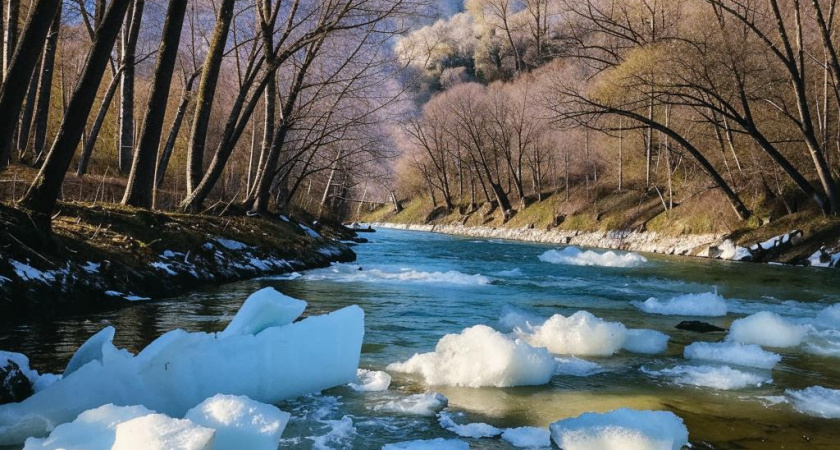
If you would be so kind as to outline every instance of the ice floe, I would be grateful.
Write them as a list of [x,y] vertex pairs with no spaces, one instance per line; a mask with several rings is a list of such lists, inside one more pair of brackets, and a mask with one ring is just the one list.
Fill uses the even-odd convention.
[[450,334],[443,337],[438,343],[434,352],[415,355],[405,362],[393,363],[388,366],[388,370],[421,375],[428,385],[446,385],[472,387],[492,386],[503,387],[547,384],[555,372],[556,362],[545,348],[535,348],[520,340],[515,340],[487,326],[478,325],[464,330],[459,334]]
[[460,424],[456,423],[452,414],[445,412],[441,412],[438,416],[438,420],[441,427],[462,437],[477,439],[484,438],[496,437],[502,434],[503,430],[485,423],[476,423]]
[[631,302],[634,306],[643,311],[651,314],[685,316],[716,317],[726,316],[727,312],[727,305],[725,299],[716,293],[708,292],[707,293],[691,294],[686,294],[674,297],[665,301],[661,301],[656,298],[650,298],[643,302],[635,301]]
[[215,430],[200,426],[187,419],[176,419],[163,414],[149,414],[117,424],[114,443],[110,450],[214,450],[214,440]]
[[448,405],[448,400],[444,395],[434,392],[428,392],[426,393],[414,394],[380,404],[374,407],[375,410],[403,415],[405,414],[421,416],[434,416]]
[[467,442],[457,439],[450,439],[436,438],[438,439],[424,440],[419,440],[400,442],[386,445],[382,447],[382,450],[469,450],[469,445]]
[[327,280],[335,282],[351,282],[390,283],[399,282],[463,285],[488,285],[492,283],[492,278],[479,274],[468,274],[456,271],[448,271],[444,272],[436,271],[430,272],[406,268],[395,270],[385,270],[377,268],[367,269],[358,265],[346,264],[336,264],[325,269],[308,272],[302,277],[307,280]]
[[511,428],[504,430],[501,436],[503,440],[518,448],[543,448],[551,446],[551,435],[548,429],[533,427],[520,427],[518,428]]
[[641,370],[645,373],[652,376],[668,378],[677,384],[711,388],[721,390],[735,390],[759,386],[772,381],[770,377],[740,370],[725,366],[709,366],[677,365],[677,366],[660,370],[653,370],[642,367]]
[[279,445],[281,436],[291,416],[274,406],[254,401],[247,397],[218,394],[202,402],[187,412],[185,418],[200,426],[215,429],[215,439],[214,450],[236,450],[240,449],[257,450],[276,450]]
[[687,359],[709,361],[727,364],[734,364],[742,366],[766,369],[772,369],[775,365],[781,361],[781,355],[764,350],[760,346],[753,344],[743,344],[735,342],[695,342],[685,347],[683,356]]
[[646,258],[636,253],[616,253],[612,251],[608,251],[600,253],[590,250],[585,251],[576,247],[567,247],[560,250],[549,250],[539,256],[540,261],[557,264],[562,264],[582,266],[617,267],[626,268],[640,266],[647,262]]
[[622,323],[605,321],[586,311],[579,311],[568,317],[556,314],[540,325],[533,326],[533,331],[517,329],[516,334],[533,346],[547,348],[549,352],[556,354],[573,355],[610,356],[623,347],[626,337],[627,330]]
[[550,425],[552,440],[563,450],[585,450],[608,449],[635,450],[679,450],[688,443],[688,431],[681,418],[668,411],[645,411],[626,409],[620,409],[605,413],[585,413],[577,417],[561,420]]
[[349,384],[350,388],[356,391],[363,392],[375,392],[387,390],[391,382],[391,376],[385,372],[381,371],[375,371],[364,369],[358,369],[357,374],[357,381]]
[[[364,330],[364,314],[358,306],[351,306],[322,316],[311,316],[298,322],[266,328],[267,324],[285,323],[290,320],[284,309],[271,309],[259,303],[245,303],[239,313],[246,317],[258,317],[252,307],[264,312],[257,327],[247,327],[235,318],[232,324],[240,323],[225,335],[175,330],[161,336],[135,356],[125,351],[117,351],[109,339],[95,339],[101,346],[101,360],[91,346],[80,359],[87,362],[65,377],[20,403],[0,405],[0,444],[21,443],[29,436],[44,436],[52,427],[72,420],[81,413],[104,404],[140,405],[174,417],[181,417],[191,407],[220,392],[247,396],[257,401],[273,404],[285,399],[355,381]],[[289,302],[288,297],[274,295],[276,302]],[[238,334],[250,329],[261,330],[256,334]]]
[[744,318],[736,320],[732,323],[727,339],[746,344],[755,344],[763,346],[781,348],[798,346],[804,339],[808,331],[807,326],[796,324],[774,313],[763,311]]
[[786,390],[785,393],[794,408],[798,411],[811,416],[833,419],[840,418],[840,390],[830,389],[819,386],[813,386],[799,390]]
[[584,377],[604,372],[604,368],[599,364],[572,356],[568,357],[556,357],[557,366],[555,372],[557,375],[566,375]]
[[668,346],[669,336],[664,333],[655,330],[643,329],[628,329],[626,333],[626,338],[622,348],[633,353],[648,354],[657,354],[665,352]]
[[154,413],[143,406],[116,406],[112,404],[107,404],[84,412],[71,422],[60,424],[46,438],[30,438],[26,440],[24,450],[50,450],[54,449],[75,450],[110,450],[114,444],[117,425],[132,419]]

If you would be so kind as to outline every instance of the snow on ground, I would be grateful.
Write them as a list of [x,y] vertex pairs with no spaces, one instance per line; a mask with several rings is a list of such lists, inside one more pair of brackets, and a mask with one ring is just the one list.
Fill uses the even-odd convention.
[[[265,308],[259,303],[247,302],[236,316],[257,317],[251,307],[263,313],[258,326],[241,326],[242,321],[235,318],[232,324],[240,324],[218,335],[174,330],[160,337],[136,355],[116,349],[109,339],[95,339],[101,346],[101,359],[95,351],[85,350],[81,358],[87,362],[65,377],[20,403],[0,405],[0,445],[19,443],[31,436],[43,436],[53,426],[73,420],[80,413],[104,404],[142,405],[173,417],[180,417],[191,407],[219,392],[247,396],[258,401],[273,404],[285,399],[355,381],[364,330],[364,314],[358,306],[351,306],[326,315],[312,316],[298,322],[278,325],[290,321],[289,316]],[[274,300],[283,303],[291,300],[278,294]]]
[[39,374],[36,370],[30,368],[28,357],[23,354],[4,351],[0,351],[0,368],[4,368],[11,362],[15,363],[22,374],[28,379],[32,386],[33,391],[38,392],[43,390],[60,379],[60,375],[51,374],[47,373],[43,374]]
[[56,275],[60,272],[56,271],[42,271],[22,262],[14,260],[9,260],[17,276],[23,280],[38,281],[44,283],[50,283],[56,281]]
[[177,419],[161,414],[149,414],[120,423],[116,427],[114,444],[111,450],[214,450],[214,429],[199,426],[188,419]]
[[840,260],[840,252],[831,254],[827,252],[823,249],[818,250],[808,258],[809,265],[816,267],[837,267]]
[[665,352],[668,346],[669,336],[659,331],[644,329],[628,329],[626,335],[626,339],[623,345],[624,349],[633,353],[648,354],[657,354]]
[[670,379],[677,384],[711,388],[721,390],[734,390],[760,386],[773,381],[769,375],[765,376],[732,368],[728,366],[707,366],[677,365],[677,366],[660,370],[650,370],[642,366],[641,370],[648,375]]
[[313,238],[320,238],[321,236],[320,234],[308,227],[302,224],[298,224],[300,228],[304,230],[305,233],[309,236]]
[[636,253],[623,253],[619,254],[612,251],[600,253],[590,250],[585,251],[575,247],[567,247],[561,250],[549,250],[539,256],[540,261],[557,264],[562,264],[582,266],[617,267],[625,268],[641,266],[647,262],[647,259]]
[[218,244],[227,249],[235,251],[242,250],[250,248],[249,246],[241,242],[229,239],[219,238],[214,239]]
[[279,445],[281,436],[290,418],[290,414],[279,410],[276,406],[259,403],[247,397],[220,394],[207,399],[187,412],[185,418],[200,426],[215,429],[215,441],[214,450],[235,450],[239,449],[260,450],[276,450]]
[[391,382],[391,376],[385,372],[381,371],[376,371],[364,369],[357,369],[357,382],[349,383],[349,387],[355,391],[364,392],[377,392],[387,390]]
[[638,450],[679,450],[688,443],[688,431],[681,418],[668,411],[647,411],[633,410],[624,408],[606,413],[586,413],[574,418],[565,419],[551,424],[550,428],[553,441],[564,450],[586,450],[605,449]]
[[775,365],[781,361],[781,356],[777,354],[764,350],[760,346],[753,344],[742,344],[735,342],[695,342],[685,347],[683,356],[687,359],[709,361],[727,364],[734,364],[742,366],[764,369],[772,369]]
[[793,323],[774,313],[763,311],[747,317],[736,320],[731,324],[730,331],[727,339],[746,344],[755,344],[763,346],[782,348],[798,346],[804,339],[808,331],[806,326]]
[[370,282],[374,283],[393,282],[401,283],[405,282],[418,283],[464,285],[489,285],[492,281],[489,277],[479,274],[467,274],[457,271],[433,272],[404,268],[395,270],[369,269],[353,264],[336,264],[326,269],[307,272],[302,277],[307,280],[327,280],[335,282]]
[[132,419],[154,413],[143,406],[116,406],[112,404],[107,404],[84,412],[71,422],[60,424],[46,438],[30,438],[26,440],[24,450],[50,450],[54,449],[75,450],[111,450],[114,443],[117,425]]
[[462,437],[477,439],[484,438],[496,437],[502,434],[503,430],[485,423],[476,423],[460,424],[456,423],[452,414],[445,412],[441,412],[438,416],[438,421],[441,427]]
[[467,442],[457,439],[449,439],[437,438],[439,439],[425,440],[420,440],[401,442],[392,444],[388,444],[382,447],[382,450],[469,450],[469,445]]
[[534,427],[520,427],[507,429],[502,433],[501,438],[515,447],[520,448],[546,448],[551,446],[551,437],[550,433],[547,429]]
[[374,406],[374,410],[402,415],[407,414],[421,416],[434,416],[448,405],[448,400],[444,395],[434,392],[426,392],[428,393],[415,394],[403,397]]
[[785,393],[795,409],[798,411],[811,416],[832,419],[840,418],[840,390],[830,389],[819,386],[813,386],[800,390],[786,390]]
[[690,316],[711,317],[721,317],[727,315],[727,304],[723,297],[715,293],[709,292],[708,293],[688,294],[677,296],[665,301],[661,301],[655,298],[650,298],[643,302],[633,301],[632,304],[639,309],[647,313],[662,315]]
[[444,385],[474,387],[490,386],[501,387],[540,385],[548,383],[555,371],[556,363],[547,350],[542,348],[535,348],[520,340],[515,340],[487,326],[478,325],[464,330],[459,334],[450,334],[443,337],[438,343],[434,352],[416,355],[404,362],[390,364],[386,369],[394,371],[421,375],[428,385]]
[[82,269],[88,273],[93,274],[98,273],[100,269],[101,265],[100,263],[97,263],[89,261],[83,266],[81,266]]
[[605,370],[602,366],[596,363],[572,356],[568,357],[556,357],[557,366],[555,373],[559,375],[566,375],[584,377],[604,372]]

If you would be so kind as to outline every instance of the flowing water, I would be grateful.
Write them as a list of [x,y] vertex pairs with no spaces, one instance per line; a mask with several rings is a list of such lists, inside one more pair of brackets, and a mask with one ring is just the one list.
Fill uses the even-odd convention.
[[[410,394],[435,391],[445,395],[459,422],[485,422],[498,427],[540,426],[588,411],[606,411],[621,407],[671,410],[685,420],[694,448],[840,448],[840,421],[817,418],[796,411],[788,402],[778,403],[786,389],[800,389],[815,385],[840,389],[840,358],[807,353],[804,346],[774,350],[784,358],[772,371],[772,383],[729,391],[675,384],[674,379],[653,376],[646,372],[685,363],[682,347],[697,340],[722,340],[723,334],[706,335],[674,329],[674,324],[690,318],[645,314],[629,303],[654,297],[665,299],[687,293],[717,292],[727,299],[727,317],[701,319],[726,328],[734,319],[766,309],[796,321],[809,321],[824,307],[840,301],[840,272],[833,270],[732,263],[646,255],[648,262],[636,267],[590,267],[542,262],[539,258],[550,246],[385,230],[369,236],[373,242],[357,246],[358,262],[274,279],[260,279],[213,288],[168,300],[140,303],[115,311],[0,329],[0,349],[26,353],[39,371],[60,372],[74,351],[89,336],[109,323],[117,328],[115,345],[137,352],[159,335],[174,328],[207,332],[222,330],[248,294],[266,285],[309,302],[308,314],[321,314],[354,303],[366,311],[366,335],[360,363],[363,368],[381,370],[416,353],[432,351],[441,337],[481,323],[500,328],[499,318],[511,309],[546,318],[558,313],[565,315],[584,309],[603,319],[622,322],[629,328],[653,328],[671,336],[667,353],[651,356],[620,352],[611,357],[585,358],[601,365],[602,372],[586,376],[556,375],[548,385],[535,387],[481,388],[427,387],[419,377],[395,373],[389,391],[360,393],[343,386],[278,405],[295,417],[284,433],[283,448],[379,448],[387,442],[457,436],[440,427],[436,418],[389,413],[375,407]],[[468,440],[473,449],[514,448],[499,439]]]

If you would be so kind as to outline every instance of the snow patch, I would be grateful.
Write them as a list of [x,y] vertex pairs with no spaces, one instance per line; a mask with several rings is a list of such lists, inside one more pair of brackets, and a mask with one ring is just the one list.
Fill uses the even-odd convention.
[[606,413],[585,413],[575,418],[564,419],[550,425],[552,440],[563,450],[585,450],[608,449],[635,450],[679,450],[688,444],[688,431],[681,418],[668,411],[643,411],[627,409],[620,409]]
[[617,267],[626,268],[637,267],[646,263],[647,259],[636,253],[624,253],[620,254],[610,251],[600,253],[589,250],[584,251],[576,247],[567,247],[561,250],[550,250],[539,256],[540,261],[556,264],[562,264],[582,266]]
[[428,385],[446,385],[472,387],[494,386],[501,387],[540,385],[548,383],[555,371],[556,363],[546,349],[532,347],[523,341],[515,340],[485,325],[478,325],[464,330],[459,334],[450,334],[443,337],[438,343],[434,352],[416,355],[404,362],[390,364],[386,369],[394,371],[422,375]]
[[727,315],[727,307],[725,299],[718,294],[709,292],[710,293],[688,294],[680,295],[665,301],[661,301],[655,298],[650,298],[643,302],[634,301],[630,304],[647,313],[661,315],[691,316],[710,317],[721,317]]
[[214,239],[218,244],[227,249],[235,251],[247,249],[249,248],[249,246],[241,242],[233,240],[221,238]]

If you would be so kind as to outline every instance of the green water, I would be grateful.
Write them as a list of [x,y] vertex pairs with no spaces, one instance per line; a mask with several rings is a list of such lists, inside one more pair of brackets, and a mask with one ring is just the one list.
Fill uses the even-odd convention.
[[[620,407],[670,410],[684,419],[695,448],[747,449],[804,448],[840,448],[840,420],[819,419],[797,412],[787,403],[772,405],[764,398],[784,395],[785,389],[799,389],[815,385],[840,389],[840,358],[811,355],[800,348],[772,349],[784,357],[772,372],[773,383],[732,391],[677,385],[670,379],[648,376],[639,367],[666,367],[684,363],[682,348],[693,341],[722,339],[723,334],[705,335],[674,329],[686,317],[645,315],[629,302],[716,290],[726,298],[730,313],[726,317],[701,319],[726,328],[733,320],[765,309],[795,320],[809,320],[825,307],[840,300],[840,272],[834,270],[743,264],[645,255],[649,262],[636,268],[583,267],[542,262],[537,258],[552,246],[471,239],[421,233],[382,231],[369,236],[373,242],[356,247],[358,263],[308,272],[297,278],[263,279],[227,285],[168,300],[142,303],[110,312],[0,329],[0,349],[26,353],[40,371],[60,372],[77,346],[108,323],[117,327],[116,345],[136,352],[162,333],[178,327],[193,331],[221,331],[249,293],[267,285],[309,302],[308,314],[318,314],[356,303],[366,311],[366,336],[360,366],[381,371],[390,363],[407,359],[415,353],[431,351],[442,336],[480,323],[496,327],[503,312],[513,308],[547,318],[556,313],[567,315],[583,309],[607,320],[619,321],[632,328],[652,328],[671,336],[667,353],[651,356],[621,352],[611,357],[586,359],[602,364],[605,372],[585,377],[556,375],[548,385],[521,389],[426,387],[420,378],[395,373],[390,390],[380,393],[356,393],[345,386],[278,405],[296,417],[284,433],[283,448],[378,448],[388,442],[456,436],[440,427],[435,418],[397,415],[376,410],[376,405],[413,393],[434,390],[448,396],[450,411],[465,413],[462,422],[482,421],[500,427],[541,426],[588,411],[606,411]],[[468,440],[473,449],[514,448],[499,439]]]

